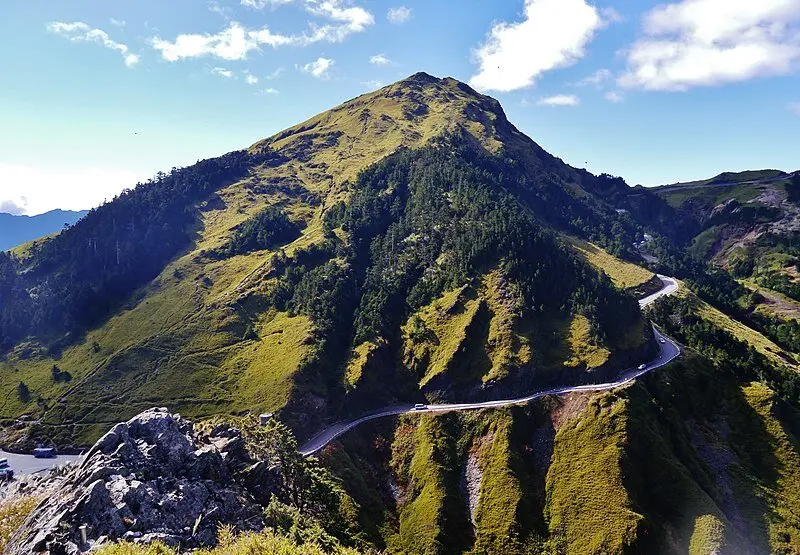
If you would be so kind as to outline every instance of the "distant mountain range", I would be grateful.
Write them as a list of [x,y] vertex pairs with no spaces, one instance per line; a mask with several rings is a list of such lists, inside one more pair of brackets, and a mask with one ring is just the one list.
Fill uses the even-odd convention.
[[58,232],[67,224],[72,225],[86,215],[89,211],[72,211],[54,210],[49,212],[35,216],[24,216],[0,213],[0,251],[5,251],[31,240]]

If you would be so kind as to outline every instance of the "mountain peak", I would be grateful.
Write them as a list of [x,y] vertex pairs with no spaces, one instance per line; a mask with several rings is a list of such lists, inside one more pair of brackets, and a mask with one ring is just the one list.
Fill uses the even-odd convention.
[[498,153],[504,146],[524,140],[528,144],[533,143],[511,125],[498,101],[477,92],[468,85],[451,77],[439,78],[424,72],[418,72],[402,80],[355,98],[255,144],[250,150],[257,151],[268,147],[288,157],[307,163],[317,170],[313,175],[285,176],[292,179],[301,178],[306,186],[318,192],[329,191],[332,184],[340,184],[356,177],[361,170],[401,148],[420,148],[450,133],[467,133],[488,151]]
[[443,80],[425,72],[418,72],[398,82],[399,83],[407,83],[430,84],[437,84],[442,82]]

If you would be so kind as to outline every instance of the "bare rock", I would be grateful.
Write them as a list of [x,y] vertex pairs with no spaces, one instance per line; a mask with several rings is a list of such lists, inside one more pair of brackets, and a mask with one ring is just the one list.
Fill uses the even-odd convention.
[[[100,439],[79,463],[68,470],[50,496],[37,507],[12,539],[6,551],[10,555],[38,553],[69,554],[84,552],[93,546],[122,539],[147,543],[158,539],[169,545],[180,545],[184,548],[215,543],[218,523],[232,524],[241,529],[258,528],[262,510],[247,489],[240,486],[234,475],[237,469],[253,467],[253,461],[244,460],[243,440],[239,431],[232,427],[217,427],[207,435],[196,434],[191,423],[163,408],[148,410],[127,422],[118,424]],[[255,485],[269,474],[257,473],[245,480]],[[88,545],[81,545],[80,526],[87,526]],[[270,489],[262,487],[259,493],[267,494]]]

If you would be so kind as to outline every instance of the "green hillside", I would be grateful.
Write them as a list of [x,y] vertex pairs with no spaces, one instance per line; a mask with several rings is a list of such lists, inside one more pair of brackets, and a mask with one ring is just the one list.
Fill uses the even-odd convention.
[[[280,411],[302,437],[336,417],[415,397],[475,395],[473,387],[488,383],[499,390],[533,386],[542,369],[547,380],[557,380],[561,362],[573,373],[607,365],[647,340],[635,302],[560,242],[553,228],[590,240],[620,256],[636,257],[630,245],[643,233],[636,209],[669,210],[654,197],[643,201],[639,192],[623,216],[615,208],[628,202],[624,181],[575,170],[547,153],[511,125],[497,102],[456,81],[421,74],[362,96],[238,152],[159,175],[96,210],[66,232],[30,246],[23,256],[0,256],[0,343],[5,351],[0,363],[0,417],[8,423],[22,415],[38,422],[30,428],[7,428],[5,442],[53,439],[59,444],[87,444],[115,422],[157,404],[194,417],[223,413]],[[433,316],[436,301],[464,287],[477,301],[466,301],[463,315]]]

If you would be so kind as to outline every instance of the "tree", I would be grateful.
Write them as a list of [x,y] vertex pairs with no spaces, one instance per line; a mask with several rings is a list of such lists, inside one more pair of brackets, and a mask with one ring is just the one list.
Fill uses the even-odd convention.
[[790,202],[796,202],[800,201],[800,170],[799,172],[794,173],[790,182],[787,188],[787,195]]
[[17,388],[18,398],[24,403],[30,402],[30,393],[29,389],[25,383],[21,381]]

